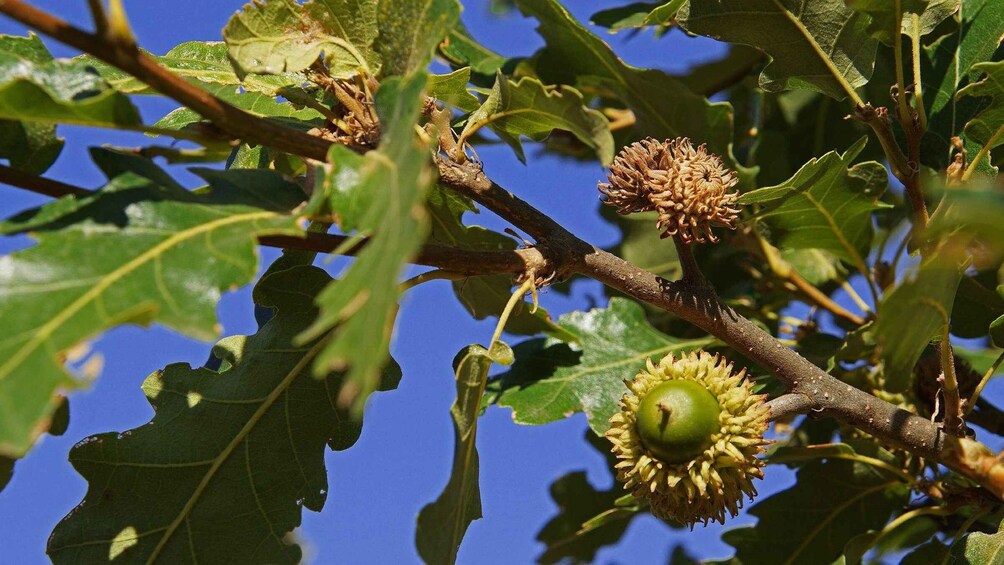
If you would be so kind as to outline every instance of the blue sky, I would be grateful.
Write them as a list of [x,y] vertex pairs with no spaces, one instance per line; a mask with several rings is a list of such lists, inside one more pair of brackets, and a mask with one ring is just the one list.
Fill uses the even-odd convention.
[[[328,453],[329,496],[323,513],[304,512],[302,533],[308,562],[370,564],[419,562],[413,543],[415,517],[422,506],[435,498],[447,481],[452,457],[452,431],[449,414],[455,391],[450,363],[455,353],[469,343],[488,341],[495,321],[474,322],[456,301],[446,281],[435,281],[411,290],[404,299],[392,352],[405,371],[399,390],[372,397],[360,441],[348,452]],[[211,346],[160,328],[122,327],[107,333],[94,345],[106,360],[103,372],[92,388],[71,397],[71,425],[63,437],[47,437],[17,466],[14,480],[0,496],[0,563],[45,564],[44,544],[54,524],[81,499],[87,486],[65,459],[71,446],[90,434],[131,428],[146,422],[153,414],[138,386],[148,374],[172,362],[204,363]],[[478,427],[484,519],[472,524],[459,557],[460,563],[501,564],[529,563],[544,549],[533,537],[556,511],[547,490],[554,480],[571,471],[586,470],[592,483],[604,489],[613,483],[601,456],[584,442],[585,419],[580,415],[543,427],[515,426],[507,409],[492,408]],[[598,246],[614,244],[619,234],[599,217],[595,184],[605,173],[598,165],[540,156],[530,147],[527,166],[521,165],[505,147],[478,149],[490,176]],[[126,3],[139,43],[157,54],[185,40],[219,40],[222,26],[242,1],[143,0]],[[618,546],[601,551],[597,563],[664,564],[674,545],[684,542],[695,557],[725,557],[732,551],[718,539],[723,526],[699,527],[694,532],[674,531],[648,515],[636,519]],[[625,36],[606,36],[629,63],[677,72],[720,55],[724,48],[712,40],[687,38],[676,30],[658,41],[646,32],[626,42]],[[530,55],[541,43],[532,21],[517,14],[492,16],[485,1],[472,1],[462,17],[476,38],[505,55]],[[97,187],[103,178],[86,157],[86,147],[108,143],[134,146],[148,140],[133,134],[63,127],[68,145],[49,176],[87,187]],[[249,288],[226,294],[218,310],[226,335],[254,333],[255,326]],[[570,296],[545,291],[540,302],[554,315],[607,302],[597,282],[576,282]],[[87,23],[85,1],[47,0],[34,3],[82,25]],[[0,211],[3,217],[46,200],[34,195],[4,188]],[[144,116],[150,123],[177,105],[169,101],[148,97],[139,101]],[[764,495],[789,485],[792,476],[785,469],[771,468],[761,490]],[[580,21],[604,6],[600,1],[568,1]],[[24,238],[0,241],[0,253],[31,244]],[[0,32],[23,34],[24,27],[0,18]],[[506,226],[485,212],[476,221],[499,229]],[[57,56],[74,54],[46,39]],[[194,177],[175,167],[180,179],[193,184]],[[724,528],[751,522],[741,517]],[[263,265],[276,256],[266,249]],[[327,264],[334,271],[344,262]]]

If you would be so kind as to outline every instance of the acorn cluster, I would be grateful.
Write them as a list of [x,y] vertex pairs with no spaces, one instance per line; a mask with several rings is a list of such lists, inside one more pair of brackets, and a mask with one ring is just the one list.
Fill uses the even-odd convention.
[[671,353],[654,365],[651,361],[633,380],[625,381],[629,391],[621,400],[621,411],[612,417],[606,436],[613,444],[613,452],[619,461],[616,465],[617,477],[633,495],[647,500],[654,515],[662,519],[691,525],[713,521],[724,522],[726,513],[736,516],[746,495],[751,499],[757,494],[752,479],[763,477],[761,455],[769,441],[763,438],[769,424],[769,409],[765,403],[766,395],[752,394],[752,384],[745,379],[745,370],[734,374],[732,364],[717,356],[702,351],[687,354],[677,359]]
[[739,193],[730,191],[738,182],[735,172],[725,167],[718,156],[708,152],[704,143],[695,148],[688,138],[660,141],[649,137],[623,149],[615,158],[608,175],[608,183],[600,183],[597,188],[604,196],[604,202],[617,208],[618,213],[625,215],[636,212],[658,211],[657,227],[663,231],[662,237],[676,236],[685,243],[711,241],[718,242],[711,230],[713,225],[734,229],[740,210],[734,206]]

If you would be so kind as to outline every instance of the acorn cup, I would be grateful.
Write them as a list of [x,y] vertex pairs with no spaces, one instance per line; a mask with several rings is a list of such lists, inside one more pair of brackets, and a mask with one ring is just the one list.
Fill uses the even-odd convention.
[[701,351],[687,354],[678,359],[669,354],[656,365],[651,362],[632,380],[625,382],[630,391],[621,400],[621,411],[610,419],[611,426],[605,435],[613,444],[612,451],[619,460],[615,466],[617,477],[633,495],[647,499],[654,515],[664,520],[681,522],[692,527],[698,522],[724,522],[726,511],[732,516],[736,516],[746,495],[751,499],[757,494],[752,479],[763,477],[761,455],[770,441],[763,438],[769,424],[769,409],[765,403],[766,396],[751,393],[752,384],[745,379],[745,370],[733,374],[732,364],[716,355]]
[[620,215],[653,210],[658,212],[657,228],[663,230],[662,237],[677,236],[683,243],[719,241],[711,230],[713,225],[735,229],[740,210],[734,206],[739,194],[730,190],[738,183],[735,172],[725,167],[719,157],[707,151],[706,145],[702,144],[695,148],[688,138],[659,141],[650,137],[622,149],[611,165],[607,183],[600,183],[597,188],[604,196],[604,203],[615,207]]

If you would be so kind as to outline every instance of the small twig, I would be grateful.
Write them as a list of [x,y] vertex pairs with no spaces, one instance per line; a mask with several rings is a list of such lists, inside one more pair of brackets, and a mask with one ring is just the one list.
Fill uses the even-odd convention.
[[906,86],[904,76],[901,33],[903,16],[901,4],[902,0],[894,0],[894,20],[895,24],[893,42],[895,75],[896,77],[896,98],[898,115],[901,123],[905,126],[911,119],[908,105],[906,97]]
[[920,15],[915,13],[910,13],[912,34],[910,34],[912,50],[912,64],[914,87],[915,104],[921,129],[926,131],[927,125],[927,119],[923,96],[923,88],[920,64]]
[[948,432],[959,437],[965,437],[965,426],[963,418],[963,412],[954,363],[953,349],[951,345],[949,332],[947,324],[943,333],[943,340],[938,347],[941,354],[944,385],[945,409],[944,425]]
[[792,269],[787,278],[793,285],[816,305],[828,311],[832,314],[853,324],[859,326],[865,324],[865,319],[849,311],[841,306]]
[[679,235],[673,235],[672,239],[675,245],[682,271],[682,281],[688,284],[695,285],[707,285],[706,280],[697,262],[690,244],[684,242]]
[[808,413],[813,407],[812,400],[807,396],[801,394],[789,393],[778,397],[768,402],[767,405],[770,410],[770,420],[772,421],[789,418],[795,416]]
[[762,255],[775,275],[790,283],[816,305],[856,325],[862,325],[866,320],[850,312],[835,302],[831,298],[805,279],[786,261],[782,258],[778,250],[763,237],[754,232],[754,236],[758,244]]
[[919,185],[919,162],[920,140],[923,132],[919,127],[919,123],[911,117],[905,119],[900,115],[901,122],[906,133],[910,156],[905,155],[896,141],[891,128],[891,122],[885,108],[875,108],[868,104],[857,106],[850,117],[871,127],[882,147],[894,176],[904,185],[907,197],[910,202],[913,216],[914,233],[919,233],[927,224],[929,217],[927,206]]
[[88,0],[88,4],[95,26],[95,31],[97,35],[104,36],[107,34],[107,16],[105,12],[102,0]]
[[857,120],[871,127],[884,151],[894,175],[905,185],[909,175],[910,169],[906,155],[902,151],[896,141],[891,128],[891,122],[886,109],[882,107],[876,108],[869,104],[863,104],[855,107],[854,112],[846,118]]
[[429,281],[436,280],[450,280],[450,281],[462,279],[471,276],[441,269],[433,269],[435,270],[425,272],[408,279],[399,284],[399,291],[404,292]]
[[923,303],[935,309],[942,318],[942,341],[936,346],[940,354],[942,373],[938,380],[943,384],[943,394],[945,399],[943,424],[946,432],[958,437],[965,437],[965,425],[963,419],[963,413],[956,374],[953,350],[950,339],[950,319],[948,313],[941,304],[929,299],[922,299]]
[[[546,264],[546,260],[537,248],[531,248],[508,251],[476,251],[435,244],[425,244],[417,255],[410,262],[414,264],[435,267],[459,277],[498,274],[519,274],[531,268]],[[363,237],[353,245],[345,246],[350,237],[331,234],[307,233],[305,237],[289,236],[261,236],[257,239],[262,246],[286,249],[296,249],[326,253],[337,251],[341,255],[354,256],[362,250],[369,240]]]
[[906,177],[903,182],[914,213],[914,233],[918,233],[926,227],[929,217],[926,205],[920,185],[920,145],[927,119],[921,120],[920,116],[923,111],[922,90],[919,66],[919,38],[914,39],[919,33],[919,22],[914,18],[913,26],[917,33],[910,34],[913,47],[913,64],[915,100],[920,109],[915,112],[906,99],[907,84],[905,85],[902,50],[902,36],[903,14],[900,0],[895,0],[895,36],[893,44],[897,82],[896,89],[896,104],[900,123],[906,135],[908,154]]
[[494,345],[500,340],[501,336],[509,317],[517,304],[522,300],[525,294],[533,289],[535,277],[531,273],[521,285],[511,296],[499,317],[499,319],[488,347],[490,352]]
[[20,0],[1,0],[0,13],[68,45],[86,52],[130,74],[159,92],[183,104],[213,122],[217,127],[247,142],[273,147],[285,152],[324,161],[331,142],[250,114],[220,99],[169,71],[138,49],[125,50],[97,35],[83,31],[65,21]]
[[845,280],[840,283],[842,288],[856,305],[863,313],[868,314],[872,312],[871,308],[850,284]]
[[85,195],[92,192],[86,189],[54,180],[36,176],[7,166],[0,165],[0,183],[5,184],[47,196],[58,198],[69,195]]
[[984,388],[989,381],[1004,361],[1004,352],[1002,352],[983,376],[981,380],[968,400],[966,408],[966,415],[968,416],[975,406]]

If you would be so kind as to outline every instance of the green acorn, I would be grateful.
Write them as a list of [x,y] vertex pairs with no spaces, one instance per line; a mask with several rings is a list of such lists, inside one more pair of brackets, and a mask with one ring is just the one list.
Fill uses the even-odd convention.
[[610,419],[611,427],[606,434],[619,461],[615,466],[618,478],[633,495],[648,499],[653,514],[662,519],[692,525],[711,521],[724,522],[726,510],[732,517],[737,514],[746,495],[751,499],[757,494],[752,479],[763,477],[761,455],[769,441],[763,438],[769,424],[769,410],[765,404],[766,395],[751,394],[752,384],[745,379],[745,370],[733,374],[732,365],[718,356],[701,351],[676,359],[669,354],[656,365],[651,362],[632,381],[625,381],[630,391],[621,401],[621,411]]

